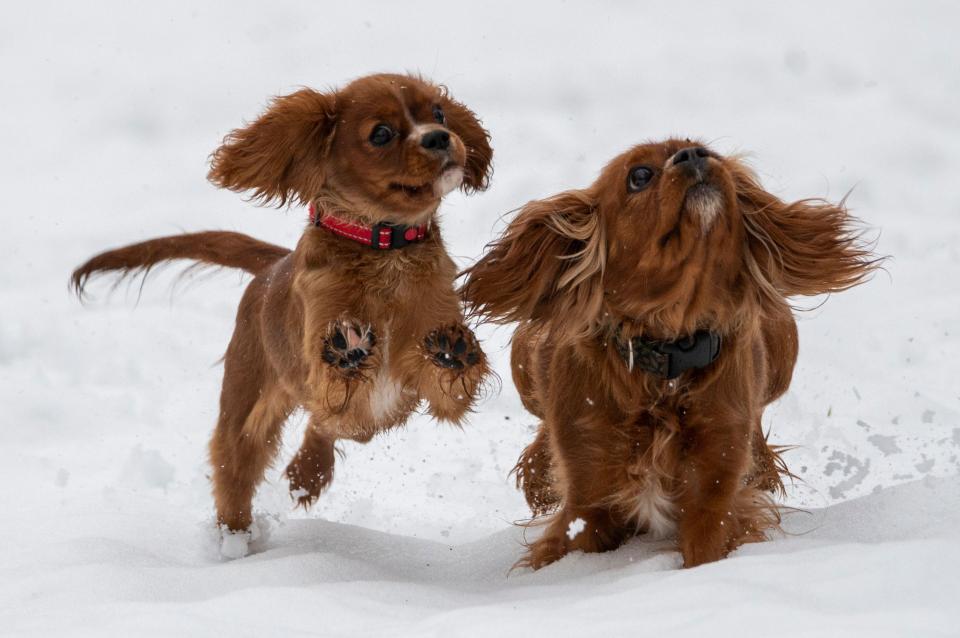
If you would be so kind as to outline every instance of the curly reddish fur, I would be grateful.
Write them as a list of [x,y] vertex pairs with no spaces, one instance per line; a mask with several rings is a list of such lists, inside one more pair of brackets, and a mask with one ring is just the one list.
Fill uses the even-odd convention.
[[[209,446],[218,521],[229,530],[244,530],[251,524],[251,498],[279,446],[281,425],[299,405],[311,414],[303,445],[285,471],[297,504],[309,507],[333,478],[336,439],[367,441],[378,432],[402,424],[423,400],[434,417],[459,424],[470,410],[488,369],[485,357],[467,327],[453,285],[457,271],[444,246],[435,216],[445,187],[431,188],[450,172],[463,175],[462,189],[473,191],[487,187],[492,154],[488,135],[472,112],[439,87],[415,76],[375,75],[359,79],[338,92],[320,93],[307,88],[274,100],[264,114],[250,124],[229,134],[213,154],[209,179],[223,188],[249,192],[261,203],[313,202],[323,214],[332,213],[357,223],[431,224],[426,240],[399,250],[376,251],[310,224],[293,252],[236,233],[208,232],[156,239],[99,254],[74,271],[72,283],[79,295],[91,275],[148,272],[155,265],[179,258],[243,269],[255,275],[240,303],[234,334],[226,352],[218,423]],[[396,135],[385,145],[375,146],[369,138],[377,125],[389,125]],[[428,148],[421,143],[425,134],[439,131],[450,134],[446,148]]]
[[[608,551],[636,532],[674,533],[686,567],[717,560],[741,544],[764,539],[766,530],[779,525],[779,508],[769,494],[783,492],[782,476],[790,476],[776,447],[769,446],[760,428],[763,408],[788,388],[798,352],[797,332],[788,297],[837,292],[861,283],[878,264],[846,208],[818,200],[785,203],[764,190],[750,170],[737,158],[722,157],[690,141],[673,139],[638,146],[611,161],[593,185],[527,204],[480,261],[468,269],[461,292],[474,314],[502,323],[519,322],[512,349],[513,376],[525,406],[542,420],[536,439],[523,453],[514,471],[535,516],[548,515],[544,535],[530,545],[520,564],[538,568],[573,550]],[[670,381],[626,366],[615,346],[616,339],[643,336],[658,340],[676,340],[701,329],[721,334],[723,345],[718,361]],[[632,171],[640,166],[649,170],[650,180],[630,190]],[[587,523],[581,533],[568,536],[569,525],[578,518]]]

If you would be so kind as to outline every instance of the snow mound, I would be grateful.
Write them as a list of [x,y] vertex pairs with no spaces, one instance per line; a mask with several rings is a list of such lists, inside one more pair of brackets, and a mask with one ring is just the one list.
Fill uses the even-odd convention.
[[[24,559],[5,561],[0,626],[12,633],[109,635],[132,631],[138,635],[201,635],[209,632],[266,635],[303,632],[334,636],[525,635],[616,635],[642,628],[651,635],[669,631],[670,636],[749,635],[758,627],[772,627],[777,636],[831,635],[919,636],[949,633],[960,625],[955,596],[960,586],[960,557],[954,549],[960,540],[960,477],[916,481],[835,506],[786,516],[785,534],[766,543],[746,546],[720,562],[685,571],[669,543],[638,538],[607,554],[573,554],[538,572],[510,569],[522,550],[523,530],[513,527],[468,544],[450,545],[317,520],[290,520],[278,528],[260,552],[228,563],[185,552],[176,543],[128,542],[81,536],[47,546],[22,546]],[[28,556],[42,556],[37,565]]]

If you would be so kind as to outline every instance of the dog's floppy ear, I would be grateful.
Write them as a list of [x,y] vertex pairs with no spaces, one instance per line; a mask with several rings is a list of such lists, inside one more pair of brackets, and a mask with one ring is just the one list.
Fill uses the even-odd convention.
[[741,165],[734,168],[733,174],[738,200],[747,233],[747,261],[751,272],[764,294],[776,294],[783,297],[810,296],[842,291],[861,283],[883,261],[872,253],[871,244],[863,239],[864,232],[857,219],[849,215],[843,201],[836,205],[821,199],[809,199],[786,203],[763,189],[753,173]]
[[590,330],[599,315],[603,299],[602,277],[606,261],[606,243],[605,234],[592,193],[582,190],[571,190],[547,199],[528,203],[510,224],[503,236],[489,245],[487,252],[478,262],[465,271],[466,279],[460,291],[472,313],[503,323],[518,321],[549,319],[562,330],[568,328],[578,335]]
[[488,186],[492,171],[492,149],[490,145],[490,134],[485,130],[474,112],[450,96],[446,87],[440,87],[440,104],[446,119],[446,126],[460,137],[464,144],[466,151],[465,173],[462,188],[467,192],[485,190]]
[[253,198],[264,204],[276,202],[281,206],[294,199],[306,204],[318,193],[323,184],[325,159],[335,126],[335,95],[323,94],[310,89],[302,89],[292,94],[275,98],[264,113],[255,121],[244,128],[234,130],[224,138],[223,145],[213,153],[208,179],[216,185],[236,191],[253,191]]

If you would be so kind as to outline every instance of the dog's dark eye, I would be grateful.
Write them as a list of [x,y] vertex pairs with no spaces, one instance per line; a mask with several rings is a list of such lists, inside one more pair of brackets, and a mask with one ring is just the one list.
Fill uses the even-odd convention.
[[629,192],[638,192],[646,188],[650,183],[654,176],[654,172],[651,168],[644,166],[638,166],[631,169],[628,175],[627,186]]
[[372,131],[369,139],[372,144],[379,147],[384,146],[392,140],[395,134],[391,128],[385,125],[378,125]]
[[442,109],[439,105],[434,105],[432,108],[433,118],[434,116],[435,121],[441,124],[445,124],[445,116]]

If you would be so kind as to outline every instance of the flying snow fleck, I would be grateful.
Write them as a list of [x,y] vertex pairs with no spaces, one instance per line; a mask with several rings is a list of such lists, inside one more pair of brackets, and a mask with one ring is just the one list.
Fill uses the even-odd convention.
[[585,521],[579,517],[570,522],[566,533],[569,539],[572,540],[584,530],[586,525]]

